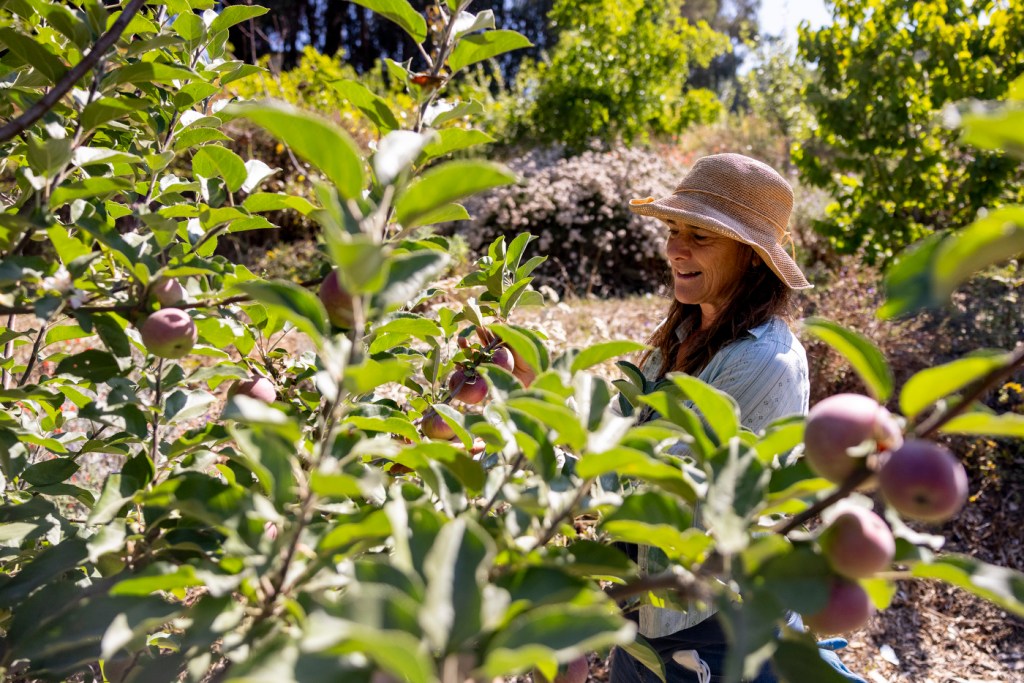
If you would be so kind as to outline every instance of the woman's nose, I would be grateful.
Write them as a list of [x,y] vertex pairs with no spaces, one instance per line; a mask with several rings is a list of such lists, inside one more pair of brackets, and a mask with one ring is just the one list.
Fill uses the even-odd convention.
[[683,259],[689,257],[690,248],[683,241],[677,238],[668,239],[666,246],[666,255],[671,260]]

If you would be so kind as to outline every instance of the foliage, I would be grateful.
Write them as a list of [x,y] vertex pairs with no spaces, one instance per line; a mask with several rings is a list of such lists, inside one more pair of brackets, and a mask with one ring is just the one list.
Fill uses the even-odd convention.
[[496,189],[469,204],[474,220],[454,225],[453,230],[466,238],[473,253],[480,253],[498,236],[510,237],[526,226],[537,236],[537,249],[549,259],[536,270],[537,283],[550,286],[563,293],[607,295],[649,291],[668,277],[662,254],[664,235],[658,222],[635,215],[628,210],[628,199],[641,196],[670,194],[683,173],[677,165],[648,150],[622,147],[610,152],[590,150],[566,159],[553,150],[532,152],[509,163],[522,178],[519,184]]
[[[621,401],[589,368],[638,349],[636,342],[612,342],[550,356],[539,332],[512,323],[518,306],[542,303],[531,276],[544,257],[529,255],[530,235],[495,240],[460,285],[474,295],[452,306],[432,283],[448,259],[448,242],[419,229],[467,214],[459,201],[516,178],[496,163],[446,158],[483,140],[456,123],[473,110],[434,108],[455,67],[501,54],[523,42],[456,0],[433,5],[441,41],[433,42],[424,17],[404,0],[361,0],[424,45],[422,71],[387,63],[418,107],[408,128],[377,94],[351,86],[350,99],[380,129],[380,141],[368,154],[332,121],[277,101],[214,104],[215,93],[252,69],[226,57],[227,27],[263,10],[235,4],[216,14],[207,0],[148,6],[135,0],[119,8],[38,1],[7,3],[0,25],[5,44],[0,151],[17,186],[0,213],[0,312],[6,314],[0,395],[0,619],[3,675],[31,680],[370,681],[385,677],[416,682],[482,680],[537,668],[547,676],[588,649],[645,648],[618,604],[696,598],[718,605],[734,639],[725,680],[736,681],[770,657],[784,673],[820,665],[814,679],[830,683],[810,635],[779,629],[789,609],[812,613],[824,605],[832,578],[816,542],[796,527],[864,482],[851,480],[835,488],[810,474],[799,457],[802,419],[783,420],[759,435],[743,431],[733,399],[684,374],[652,386],[625,362]],[[1023,351],[929,369],[925,383],[908,381],[895,395],[921,413],[906,428],[921,438],[939,430],[1021,436],[1020,416],[970,410],[976,391],[1024,361]],[[270,227],[263,214],[285,208],[315,219],[335,296],[289,281],[264,279],[214,253],[221,234]],[[933,577],[965,588],[1020,616],[1022,574],[964,557],[937,556],[892,516],[906,577]],[[259,190],[268,169],[225,148],[222,127],[228,119],[243,119],[275,136],[319,175],[314,199]],[[185,285],[187,300],[177,304],[199,331],[191,355],[166,364],[143,346],[137,329],[155,308],[150,291],[167,277]],[[649,543],[667,560],[667,572],[645,577],[610,542]],[[455,370],[484,377],[490,400],[478,410],[453,404]],[[859,335],[833,330],[876,381],[887,373],[884,361]],[[272,380],[278,399],[267,403],[239,392],[214,409],[225,387],[256,375]],[[76,476],[96,454],[119,463],[97,489]],[[285,334],[301,337],[309,351],[290,355],[278,346]],[[638,426],[621,411],[655,408],[659,419]],[[879,603],[894,591],[892,576],[870,582]],[[979,267],[995,254],[953,241]],[[426,439],[427,425],[453,433],[452,440]],[[516,361],[510,373],[498,358],[503,345]],[[691,526],[699,503],[708,531]]]
[[813,120],[804,98],[804,91],[809,85],[811,74],[806,65],[797,59],[790,48],[782,41],[765,40],[759,44],[755,58],[756,66],[739,78],[740,97],[745,101],[750,111],[757,117],[770,122],[789,147],[794,139],[805,139],[810,130]]
[[946,127],[940,114],[948,104],[970,98],[991,100],[1005,96],[1009,82],[1024,70],[1017,53],[1024,36],[1024,6],[1016,2],[950,0],[939,4],[902,0],[837,0],[833,5],[833,24],[817,30],[801,31],[799,55],[816,65],[817,78],[806,88],[806,100],[817,121],[817,128],[794,149],[794,160],[806,182],[829,190],[835,200],[818,226],[842,254],[863,250],[868,262],[888,263],[905,246],[935,231],[961,228],[974,219],[978,209],[1021,198],[1017,161],[998,152],[980,151],[958,140],[957,132]]
[[694,65],[707,66],[712,58],[730,49],[728,39],[710,29],[705,21],[693,25],[680,17],[677,4],[665,0],[643,1],[587,0],[583,3],[560,0],[553,7],[549,18],[560,29],[559,40],[546,61],[523,65],[517,91],[532,102],[530,111],[519,124],[519,134],[544,143],[558,142],[580,152],[592,137],[610,143],[620,138],[627,142],[652,135],[674,133],[691,124],[716,119],[721,107],[711,92],[700,89],[686,89],[687,76]]

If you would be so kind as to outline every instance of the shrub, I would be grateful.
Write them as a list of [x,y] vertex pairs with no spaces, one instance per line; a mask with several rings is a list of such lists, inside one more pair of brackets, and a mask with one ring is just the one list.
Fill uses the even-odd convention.
[[628,199],[647,195],[662,196],[672,191],[683,173],[681,167],[663,158],[661,153],[647,149],[623,147],[614,151],[588,151],[578,156],[565,158],[553,149],[532,151],[509,165],[524,178],[519,185],[501,188],[467,205],[474,221],[457,224],[454,229],[465,236],[472,251],[478,253],[499,235],[512,235],[526,228],[538,237],[536,249],[549,258],[535,273],[537,283],[577,294],[617,295],[650,291],[661,286],[667,276],[662,251],[664,237],[658,221],[631,214]]

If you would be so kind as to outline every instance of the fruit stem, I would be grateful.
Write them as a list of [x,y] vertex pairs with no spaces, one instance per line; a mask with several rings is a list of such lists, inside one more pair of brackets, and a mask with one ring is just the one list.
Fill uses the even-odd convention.
[[872,476],[873,472],[865,467],[854,472],[836,489],[827,497],[818,501],[802,512],[789,519],[782,522],[772,528],[774,532],[784,536],[798,527],[816,516],[821,512],[849,495],[868,479]]

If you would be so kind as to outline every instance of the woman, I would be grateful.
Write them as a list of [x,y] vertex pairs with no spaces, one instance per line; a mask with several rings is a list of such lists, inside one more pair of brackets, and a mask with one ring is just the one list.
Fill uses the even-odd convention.
[[[791,241],[787,228],[793,201],[792,189],[782,176],[766,164],[739,154],[719,154],[699,159],[671,196],[630,201],[632,212],[661,219],[669,227],[665,253],[672,271],[673,300],[665,320],[647,343],[653,348],[640,361],[646,375],[653,381],[670,372],[686,372],[731,395],[738,402],[743,426],[757,432],[779,417],[807,413],[809,393],[808,370],[804,349],[789,327],[791,291],[812,287],[783,244]],[[670,683],[718,681],[727,642],[713,610],[693,604],[686,612],[643,606],[639,614],[640,632],[664,658]],[[612,653],[611,683],[645,683],[657,680],[654,674],[618,648]],[[654,573],[660,569],[656,551],[641,546],[637,559],[643,571]],[[832,652],[824,656],[850,680],[864,681],[847,672]],[[767,665],[754,683],[769,683],[776,680]]]

